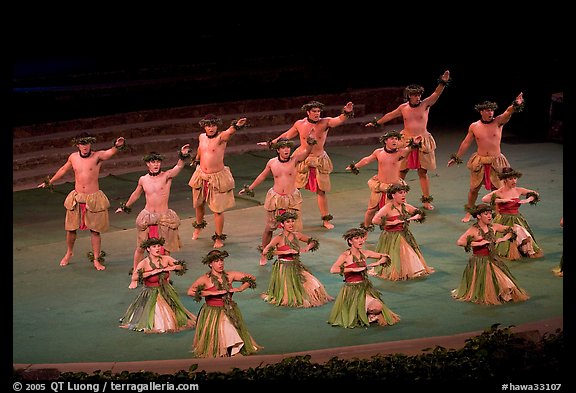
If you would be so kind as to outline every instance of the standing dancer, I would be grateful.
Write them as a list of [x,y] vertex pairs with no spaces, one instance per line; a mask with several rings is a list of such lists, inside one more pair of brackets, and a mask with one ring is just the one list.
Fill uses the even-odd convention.
[[330,221],[334,218],[329,212],[327,194],[331,189],[330,174],[333,170],[333,164],[325,149],[328,131],[332,128],[340,126],[348,119],[354,116],[353,103],[349,102],[343,107],[340,115],[335,117],[320,117],[325,104],[317,101],[312,101],[302,106],[302,110],[306,112],[307,117],[296,121],[291,128],[269,142],[260,142],[259,145],[271,145],[277,142],[282,138],[292,139],[298,136],[300,140],[300,146],[295,150],[294,155],[307,148],[309,137],[313,138],[314,143],[311,147],[311,151],[308,157],[298,165],[298,174],[295,186],[300,189],[305,188],[317,194],[317,202],[323,225],[326,229],[333,229],[334,225]]
[[[295,224],[298,214],[291,212],[285,212],[275,217],[282,227],[282,233],[272,238],[270,242],[263,250],[263,254],[270,260],[275,254],[277,258],[274,263],[267,292],[263,295],[263,299],[267,302],[277,306],[298,307],[306,308],[320,306],[334,299],[327,293],[323,284],[309,272],[307,268],[300,262],[300,253],[317,251],[319,244],[318,240],[295,230]],[[304,249],[300,248],[300,241],[308,245]]]

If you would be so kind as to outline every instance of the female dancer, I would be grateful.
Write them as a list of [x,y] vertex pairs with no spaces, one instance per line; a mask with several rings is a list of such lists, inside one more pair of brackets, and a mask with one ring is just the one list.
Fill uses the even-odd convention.
[[[319,246],[318,240],[311,237],[295,231],[297,216],[295,212],[286,211],[275,217],[282,228],[282,233],[272,238],[269,244],[264,247],[262,254],[268,259],[272,259],[275,254],[277,258],[273,265],[270,282],[267,291],[263,296],[264,300],[277,306],[300,307],[308,308],[322,305],[335,299],[326,292],[323,284],[307,270],[300,260],[300,253],[313,252],[317,250]],[[300,242],[308,243],[304,249],[300,249]]]
[[433,268],[428,266],[414,237],[409,229],[409,222],[414,221],[422,223],[425,219],[425,212],[405,202],[406,196],[410,189],[408,185],[402,184],[392,184],[387,191],[387,202],[374,216],[372,223],[381,227],[382,231],[375,251],[390,255],[391,261],[390,265],[375,267],[373,274],[380,278],[394,281],[412,279],[429,275],[434,272]]
[[[467,251],[473,252],[463,273],[459,288],[452,290],[452,297],[458,300],[488,305],[497,305],[507,302],[519,302],[529,299],[529,295],[520,287],[505,263],[497,254],[495,250],[496,245],[505,241],[514,241],[515,235],[513,228],[502,225],[492,223],[492,209],[490,205],[481,204],[471,211],[472,216],[478,221],[465,231],[457,241],[457,245],[463,247]],[[496,232],[506,233],[501,237],[497,237]]]
[[[389,309],[382,299],[380,293],[372,284],[366,272],[367,267],[375,267],[390,263],[389,255],[362,249],[367,237],[367,230],[360,228],[351,228],[343,236],[349,247],[338,258],[329,271],[334,274],[344,275],[344,285],[341,289],[336,299],[328,320],[332,326],[340,326],[345,328],[366,327],[375,322],[382,326],[393,325],[399,321],[400,317]],[[369,264],[365,263],[368,258],[377,259],[377,261]]]
[[186,271],[185,261],[177,260],[163,252],[164,238],[151,237],[140,245],[148,252],[149,256],[141,260],[133,271],[129,289],[135,289],[139,283],[143,284],[143,289],[137,297],[130,305],[124,315],[120,320],[120,327],[147,333],[154,333],[175,332],[195,327],[196,321],[196,316],[186,309],[174,288],[170,283],[170,272],[174,271],[177,275],[183,275]]
[[[203,258],[202,262],[210,267],[210,271],[202,275],[192,284],[187,293],[197,301],[204,297],[206,302],[199,311],[197,325],[193,345],[193,352],[196,357],[229,357],[237,355],[249,355],[261,349],[252,338],[247,329],[237,304],[232,299],[232,295],[236,292],[241,292],[248,288],[256,288],[255,276],[250,274],[237,271],[224,271],[224,259],[229,256],[228,252],[214,249]],[[233,287],[233,282],[241,282],[240,287]]]
[[[482,202],[489,203],[493,206],[495,205],[497,213],[492,222],[513,227],[517,235],[516,242],[501,242],[496,247],[497,253],[504,258],[511,260],[517,260],[524,256],[531,258],[539,258],[543,257],[543,252],[540,246],[536,242],[532,231],[527,221],[519,211],[520,205],[528,203],[535,204],[540,200],[539,195],[536,191],[521,187],[517,187],[517,181],[523,174],[509,167],[505,167],[498,175],[498,179],[502,180],[503,186],[489,193],[482,198]],[[497,233],[497,237],[504,235],[501,233]],[[526,198],[521,199],[522,195]]]

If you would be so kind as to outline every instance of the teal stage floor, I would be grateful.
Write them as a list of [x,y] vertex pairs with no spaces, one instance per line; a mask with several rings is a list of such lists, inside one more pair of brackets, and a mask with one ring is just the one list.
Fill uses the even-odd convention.
[[[514,275],[532,297],[525,303],[496,306],[484,306],[454,301],[449,292],[459,284],[468,256],[455,242],[469,224],[460,223],[468,190],[469,174],[465,166],[446,168],[449,154],[456,151],[466,130],[453,131],[432,131],[437,141],[437,170],[430,173],[435,207],[423,224],[412,224],[411,228],[428,264],[436,269],[435,273],[423,279],[395,283],[372,278],[388,306],[402,318],[395,326],[346,329],[332,327],[326,323],[332,304],[310,309],[278,308],[262,301],[259,294],[267,288],[271,265],[259,267],[257,250],[264,224],[264,209],[261,205],[272,180],[268,180],[257,188],[255,198],[237,196],[235,209],[225,213],[226,250],[230,253],[226,269],[246,271],[257,276],[258,288],[235,295],[252,337],[265,348],[258,354],[277,354],[455,334],[481,330],[496,324],[507,326],[563,316],[563,279],[552,274],[563,252],[563,229],[558,225],[563,214],[563,145],[553,143],[503,144],[502,150],[514,168],[525,174],[518,184],[540,192],[541,200],[536,206],[525,205],[521,208],[545,254],[542,259],[508,263]],[[112,202],[110,231],[103,234],[103,249],[107,254],[105,271],[96,271],[86,258],[90,245],[88,233],[79,233],[74,256],[67,268],[60,268],[59,262],[65,252],[64,209],[62,203],[73,184],[58,185],[54,193],[40,189],[13,192],[13,363],[125,362],[190,358],[194,330],[171,334],[148,335],[119,328],[117,321],[140,290],[128,290],[129,275],[135,243],[134,219],[144,204],[142,196],[129,215],[112,214],[116,207],[129,196],[145,168],[144,164],[141,172],[102,178],[100,186]],[[329,274],[329,268],[346,246],[341,234],[362,222],[369,195],[366,181],[375,173],[376,163],[367,166],[356,176],[343,170],[352,160],[357,161],[378,146],[333,146],[326,149],[334,162],[333,189],[328,195],[335,228],[329,232],[322,227],[314,193],[304,190],[304,233],[320,239],[320,249],[315,253],[303,255],[302,261],[334,297],[342,285],[341,276]],[[173,276],[173,283],[188,308],[196,315],[201,305],[185,294],[193,280],[208,269],[200,261],[211,248],[214,229],[212,215],[207,216],[208,225],[198,240],[191,240],[193,212],[188,184],[192,169],[187,168],[174,180],[170,205],[183,219],[180,232],[184,248],[173,256],[186,260],[189,269],[185,276]],[[237,190],[256,177],[272,154],[269,150],[227,157],[226,161],[235,177]],[[410,172],[407,179],[412,189],[408,196],[408,203],[418,205],[421,194],[416,172]],[[374,248],[380,234],[376,231],[370,234],[368,248]]]

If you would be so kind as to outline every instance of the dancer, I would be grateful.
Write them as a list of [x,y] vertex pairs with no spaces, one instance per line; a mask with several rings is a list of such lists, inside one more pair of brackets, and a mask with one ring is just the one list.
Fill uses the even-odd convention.
[[[492,223],[492,216],[493,212],[491,206],[487,204],[480,204],[471,210],[471,215],[478,220],[464,232],[457,241],[457,245],[463,247],[468,252],[473,252],[463,273],[459,288],[452,290],[452,297],[458,300],[487,305],[497,305],[508,302],[521,302],[529,299],[527,292],[521,288],[505,263],[495,252],[495,246],[501,242],[514,241],[515,233],[512,227]],[[496,231],[506,234],[501,237],[496,237]]]
[[[351,228],[345,232],[343,236],[349,247],[340,255],[332,266],[330,272],[334,274],[341,274],[344,278],[344,284],[338,294],[327,322],[334,326],[338,326],[346,328],[367,327],[374,322],[382,326],[393,325],[399,321],[400,317],[389,309],[382,299],[381,294],[372,284],[366,272],[367,267],[373,268],[390,263],[389,255],[363,249],[368,233],[364,228]],[[378,260],[367,265],[367,258]]]
[[323,226],[327,229],[333,229],[334,225],[330,221],[334,218],[329,212],[327,194],[331,189],[330,174],[333,170],[333,163],[324,149],[329,129],[342,125],[348,119],[354,116],[353,103],[349,102],[343,107],[340,115],[335,117],[320,117],[325,104],[317,101],[311,101],[301,107],[306,112],[307,117],[296,121],[290,129],[268,142],[261,142],[257,144],[271,146],[282,138],[292,139],[298,136],[300,140],[300,146],[295,150],[294,155],[307,148],[308,138],[312,137],[315,142],[312,146],[311,152],[304,162],[299,163],[296,184],[296,188],[305,188],[317,194],[317,202]]
[[164,253],[168,255],[181,249],[181,240],[179,234],[180,219],[176,212],[168,207],[172,182],[175,177],[180,173],[184,166],[184,160],[190,157],[189,144],[185,144],[178,152],[179,159],[174,167],[166,171],[161,171],[161,166],[164,156],[156,152],[152,152],[142,158],[148,169],[148,173],[140,177],[136,188],[130,196],[127,202],[122,204],[114,213],[131,212],[131,207],[140,197],[144,193],[146,201],[144,208],[136,218],[137,243],[134,255],[134,271],[139,261],[143,258],[144,249],[139,245],[150,237],[165,238]]
[[409,228],[409,223],[415,221],[420,223],[424,222],[426,216],[424,211],[416,208],[406,202],[406,196],[410,188],[407,184],[394,184],[388,188],[387,194],[388,202],[375,214],[372,223],[381,227],[382,231],[375,249],[378,252],[389,254],[392,262],[386,266],[379,266],[368,273],[383,279],[395,281],[412,279],[426,276],[434,272],[434,268],[428,266],[414,237]]
[[[252,338],[246,327],[241,313],[236,302],[232,298],[234,293],[243,291],[248,288],[256,288],[256,279],[253,275],[237,271],[224,271],[224,259],[229,256],[227,251],[213,249],[203,258],[202,263],[209,266],[210,271],[197,279],[188,290],[188,295],[199,301],[204,297],[206,302],[201,308],[198,315],[196,330],[193,343],[193,352],[196,357],[205,358],[229,357],[237,355],[249,355],[263,349]],[[243,283],[238,287],[233,286],[234,281]]]
[[[272,238],[270,242],[263,250],[263,255],[271,260],[275,254],[277,258],[274,263],[267,292],[263,295],[263,299],[267,302],[277,306],[298,307],[306,308],[320,306],[334,299],[327,293],[323,284],[309,272],[307,268],[300,262],[300,253],[317,251],[319,244],[318,240],[295,230],[295,223],[298,215],[293,212],[285,212],[275,217],[276,221],[282,226],[282,233]],[[307,243],[305,249],[300,249],[300,242]]]
[[371,231],[375,228],[372,222],[373,217],[379,209],[383,207],[386,202],[386,192],[392,184],[406,184],[401,175],[401,162],[407,155],[410,149],[409,147],[397,148],[402,136],[398,131],[389,131],[380,138],[380,142],[385,145],[381,148],[375,149],[371,154],[363,158],[356,163],[352,162],[346,169],[357,175],[359,172],[359,168],[363,167],[374,161],[378,163],[378,173],[368,180],[368,186],[371,191],[370,197],[364,219],[361,227]]
[[186,309],[170,281],[170,271],[178,275],[183,275],[187,269],[185,261],[177,260],[170,256],[163,254],[164,238],[151,237],[142,243],[141,247],[148,252],[148,256],[139,262],[131,277],[130,289],[136,288],[139,283],[143,284],[142,290],[135,300],[131,303],[124,315],[120,320],[120,327],[147,333],[157,333],[176,332],[192,328],[196,325],[196,316]]
[[513,102],[502,114],[494,117],[494,111],[499,107],[495,102],[485,101],[475,106],[482,118],[470,125],[466,136],[461,143],[457,152],[451,155],[447,167],[464,162],[461,158],[475,140],[478,149],[470,158],[467,163],[467,167],[470,171],[470,186],[467,203],[465,207],[466,213],[461,222],[468,222],[472,217],[469,210],[475,206],[479,191],[483,183],[487,191],[492,191],[502,186],[497,174],[505,167],[510,167],[508,160],[501,151],[501,142],[503,127],[510,119],[513,113],[522,111],[524,107],[523,93],[520,93]]
[[69,193],[64,202],[66,213],[65,225],[67,252],[60,262],[60,266],[67,266],[73,255],[74,246],[77,236],[77,230],[90,230],[92,251],[88,252],[88,258],[97,270],[105,270],[104,262],[106,254],[101,248],[101,233],[109,230],[109,215],[108,210],[110,203],[107,197],[99,187],[99,175],[103,162],[110,159],[119,151],[125,149],[125,138],[119,137],[115,140],[112,147],[103,151],[92,151],[92,144],[96,142],[96,137],[84,132],[72,138],[72,143],[77,147],[78,151],[70,154],[66,162],[53,176],[37,186],[39,188],[51,188],[54,183],[68,172],[73,169],[75,181],[74,189]]
[[219,133],[218,126],[222,124],[222,120],[214,115],[208,114],[198,123],[205,131],[199,135],[199,143],[194,163],[196,168],[188,184],[192,189],[192,200],[196,213],[195,222],[192,224],[194,228],[192,239],[197,240],[202,229],[206,227],[207,223],[204,218],[206,203],[214,215],[215,233],[212,237],[214,249],[223,247],[227,236],[223,233],[224,223],[224,211],[228,210],[235,206],[234,193],[235,182],[229,167],[224,164],[224,156],[227,144],[237,130],[245,126],[247,119],[233,120],[229,128]]
[[[500,188],[487,194],[482,198],[482,202],[496,206],[497,215],[492,219],[494,223],[505,225],[509,227],[513,227],[517,236],[515,242],[501,242],[497,244],[496,249],[498,255],[509,260],[517,260],[524,256],[530,258],[540,258],[544,256],[543,251],[536,241],[533,232],[524,216],[519,211],[519,207],[525,203],[536,204],[540,199],[539,194],[533,190],[521,187],[517,187],[517,181],[523,174],[510,167],[506,167],[497,175],[503,184]],[[503,233],[497,232],[496,237],[503,236]],[[522,195],[526,198],[521,199]]]
[[[563,255],[562,253],[560,260],[559,266],[554,268],[553,270],[552,270],[555,275],[559,277],[563,277]],[[560,220],[560,225],[563,229],[563,216]]]
[[438,80],[438,85],[433,93],[425,99],[420,99],[425,89],[419,85],[410,85],[405,88],[405,96],[406,102],[400,105],[396,109],[369,123],[365,126],[379,126],[399,117],[403,118],[404,126],[402,133],[402,143],[411,149],[410,153],[402,163],[401,177],[405,178],[409,170],[417,170],[422,192],[421,200],[425,209],[433,210],[433,198],[430,192],[430,185],[428,171],[437,169],[435,155],[436,143],[434,138],[427,128],[429,112],[430,107],[435,104],[446,87],[451,82],[450,73],[447,69]]
[[[274,183],[267,193],[264,204],[266,211],[266,222],[259,248],[261,252],[272,239],[273,233],[277,226],[276,216],[284,211],[288,211],[297,213],[297,218],[295,226],[295,231],[301,231],[302,227],[301,211],[302,205],[302,196],[300,191],[296,186],[295,181],[298,164],[306,159],[312,148],[313,138],[310,138],[304,149],[299,149],[291,155],[291,149],[294,143],[286,138],[281,138],[271,146],[277,151],[277,157],[269,160],[264,169],[256,178],[251,185],[246,185],[239,191],[239,195],[247,194],[254,197],[253,189],[263,182],[269,174],[273,175]],[[267,263],[266,256],[262,254],[259,263],[261,266]]]

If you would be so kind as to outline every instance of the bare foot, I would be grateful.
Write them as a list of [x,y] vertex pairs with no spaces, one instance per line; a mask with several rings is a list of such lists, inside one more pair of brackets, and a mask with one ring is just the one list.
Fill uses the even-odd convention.
[[101,264],[101,263],[96,260],[94,260],[94,266],[97,270],[102,271],[100,270],[105,270],[105,266]]
[[470,213],[466,213],[466,214],[461,220],[461,222],[465,223],[469,222],[472,217]]
[[263,266],[267,264],[267,261],[266,256],[262,256],[261,255],[259,263],[261,267],[262,266]]
[[434,206],[429,202],[427,202],[423,203],[423,205],[424,209],[429,210],[434,210]]
[[334,228],[334,225],[332,224],[328,221],[323,221],[323,225],[326,229],[330,229],[329,230]]
[[220,248],[224,246],[224,244],[222,240],[218,239],[217,239],[214,241],[213,248]]
[[71,253],[66,253],[65,255],[60,262],[60,266],[62,266],[63,267],[68,265],[70,258],[74,255]]
[[198,239],[199,235],[201,231],[201,229],[199,228],[195,228],[195,229],[192,236],[192,240],[194,240]]

